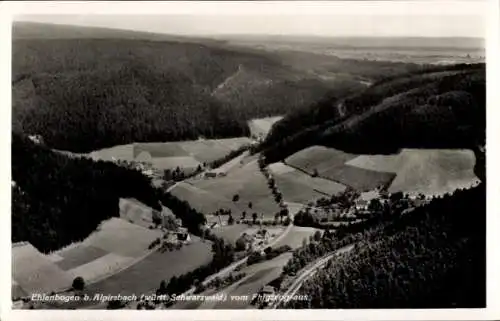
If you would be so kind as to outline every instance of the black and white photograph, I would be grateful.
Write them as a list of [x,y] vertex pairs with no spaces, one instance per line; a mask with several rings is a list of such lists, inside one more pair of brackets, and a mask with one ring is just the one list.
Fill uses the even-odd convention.
[[10,298],[12,310],[164,310],[168,310],[461,309],[487,308],[486,73],[487,1],[469,1],[336,1],[294,5],[298,10],[279,9],[255,11],[224,11],[225,2],[213,4],[222,11],[198,11],[115,14],[95,12],[14,15],[11,22],[10,135]]

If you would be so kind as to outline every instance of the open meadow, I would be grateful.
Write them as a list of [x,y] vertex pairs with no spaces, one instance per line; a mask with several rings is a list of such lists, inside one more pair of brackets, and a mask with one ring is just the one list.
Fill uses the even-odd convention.
[[[252,161],[239,168],[233,168],[226,176],[211,178],[206,177],[189,180],[190,184],[184,183],[179,184],[170,192],[175,196],[190,203],[195,208],[204,214],[209,215],[220,209],[230,209],[235,219],[239,218],[243,212],[246,212],[247,218],[251,218],[251,213],[257,212],[259,219],[261,214],[266,218],[274,219],[274,214],[279,211],[279,207],[276,203],[267,183],[266,179],[259,170],[258,166],[256,161]],[[233,201],[235,195],[239,196],[237,200]]]
[[357,157],[358,155],[346,153],[336,149],[320,146],[312,146],[296,153],[288,157],[285,161],[286,164],[303,171],[311,175],[317,175],[320,177],[334,181],[361,191],[367,191],[373,189],[382,185],[386,185],[390,184],[395,175],[390,172],[384,172],[365,169],[348,165],[347,162]]
[[45,293],[53,291],[62,290],[71,287],[72,278],[69,274],[54,263],[45,255],[41,253],[29,243],[23,242],[14,244],[12,248],[12,269],[13,289],[17,294],[30,293]]
[[168,251],[162,252],[158,250],[144,258],[144,259],[133,265],[108,278],[102,280],[88,286],[86,290],[89,293],[131,294],[153,294],[163,279],[167,281],[173,276],[178,276],[209,262],[212,258],[211,245],[209,241],[202,241],[195,236],[191,236],[192,240],[190,244],[184,246],[179,250]]
[[117,160],[127,161],[129,162],[134,161],[150,163],[152,167],[160,170],[173,169],[178,167],[182,169],[194,169],[200,165],[217,160],[227,155],[232,151],[248,145],[252,142],[248,137],[236,137],[234,138],[212,139],[203,139],[186,141],[166,142],[139,142],[123,145],[119,145],[94,151],[86,154],[82,153],[75,153],[64,151],[59,152],[77,156],[86,156],[96,160],[110,161]]
[[346,163],[351,166],[362,168],[366,170],[386,172],[389,171],[395,172],[397,175],[389,187],[389,192],[396,192],[400,191],[412,193],[422,193],[428,195],[438,195],[453,191],[459,188],[471,187],[478,179],[474,173],[475,156],[471,150],[449,149],[403,149],[398,154],[390,155],[363,155],[353,159]]
[[285,201],[306,204],[317,199],[337,194],[343,192],[346,188],[346,186],[324,178],[318,177],[313,177],[297,169],[282,163],[282,162],[269,164],[269,168],[278,187],[282,194]]

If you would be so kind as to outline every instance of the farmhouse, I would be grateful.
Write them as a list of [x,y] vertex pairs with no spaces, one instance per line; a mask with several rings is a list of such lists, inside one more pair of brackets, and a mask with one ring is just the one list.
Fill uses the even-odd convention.
[[261,293],[264,295],[272,295],[276,292],[275,291],[274,287],[270,286],[271,285],[267,285],[262,288]]
[[186,228],[179,228],[177,232],[176,233],[178,242],[179,241],[185,243],[189,243],[191,240],[190,236]]
[[206,178],[215,178],[217,177],[217,173],[215,172],[209,171],[211,172],[206,172],[205,175]]
[[359,199],[356,200],[355,205],[356,210],[361,211],[367,210],[368,208],[368,202],[365,200],[359,198]]

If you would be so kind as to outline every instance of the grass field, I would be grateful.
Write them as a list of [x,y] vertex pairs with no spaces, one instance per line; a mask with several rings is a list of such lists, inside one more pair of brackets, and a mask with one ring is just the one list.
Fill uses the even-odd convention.
[[469,150],[423,149],[404,149],[400,153],[393,155],[362,155],[348,162],[349,165],[372,171],[386,171],[390,170],[396,172],[397,176],[389,187],[390,192],[404,191],[405,192],[415,192],[427,194],[443,194],[454,190],[460,188],[471,186],[477,178],[474,173],[475,156],[473,152]]
[[150,230],[140,226],[133,224],[121,219],[113,218],[103,222],[97,231],[93,232],[89,237],[82,242],[83,245],[92,246],[103,250],[109,253],[113,253],[118,255],[130,257],[139,257],[143,255],[148,251],[148,247],[151,242],[158,237],[161,237],[162,233],[158,230]]
[[269,168],[272,173],[278,187],[282,193],[285,201],[307,204],[309,202],[326,196],[330,196],[345,191],[346,186],[333,181],[318,177],[313,177],[290,166],[284,164],[280,162],[269,165]]
[[231,200],[212,192],[213,190],[207,190],[185,183],[179,183],[176,187],[171,190],[171,194],[176,197],[189,203],[192,207],[208,216],[222,208],[229,209],[234,213],[236,213],[240,210],[235,206]]
[[251,120],[248,122],[251,134],[253,136],[259,137],[260,136],[264,137],[267,135],[271,128],[273,124],[283,118],[282,116],[278,116],[276,117],[270,117],[255,119]]
[[78,266],[71,269],[67,271],[72,279],[79,276],[83,277],[86,282],[90,282],[107,275],[114,273],[133,262],[135,258],[120,255],[113,253],[109,253],[89,262]]
[[217,236],[222,238],[226,241],[234,245],[236,241],[241,235],[242,233],[247,232],[248,235],[248,233],[249,227],[245,224],[233,224],[235,225],[218,227],[211,229],[211,232],[215,234]]
[[320,230],[315,228],[309,227],[305,227],[293,226],[287,235],[281,239],[278,243],[274,245],[274,248],[285,245],[289,245],[293,249],[301,247],[304,239],[307,239],[317,231]]
[[80,154],[61,151],[59,152],[75,155],[89,156],[95,160],[99,160],[112,161],[113,159],[120,160],[146,162],[151,163],[154,168],[162,169],[189,168],[195,168],[199,165],[205,162],[211,162],[225,156],[234,150],[251,143],[251,140],[247,137],[235,137],[237,138],[216,139],[169,142],[140,142],[131,144],[121,145],[94,151],[87,154]]
[[133,143],[134,149],[134,157],[137,157],[140,153],[145,152],[149,153],[152,158],[161,158],[168,157],[185,156],[189,156],[189,153],[182,147],[181,143],[173,142],[150,142],[146,143]]
[[92,284],[87,287],[87,292],[91,293],[122,294],[142,294],[153,293],[159,286],[161,280],[169,280],[172,276],[183,274],[209,262],[212,258],[211,243],[207,241],[202,243],[198,238],[192,236],[192,243],[175,251],[162,253],[158,251],[148,256],[144,259],[128,268],[110,277]]
[[173,157],[153,158],[151,160],[152,167],[157,169],[164,170],[168,169],[173,170],[178,167],[182,169],[195,169],[201,164],[198,160],[191,156],[177,156]]
[[109,148],[107,148],[91,152],[90,155],[92,159],[110,161],[114,158],[116,159],[129,161],[133,161],[136,155],[134,155],[134,144],[128,144],[126,145],[119,145]]
[[64,271],[56,265],[29,243],[22,243],[18,244],[14,244],[12,248],[12,278],[16,283],[15,287],[20,287],[16,291],[19,293],[48,293],[52,291],[62,290],[71,287],[72,279],[68,273]]
[[120,217],[123,219],[131,223],[147,228],[152,225],[152,209],[144,204],[134,199],[129,199],[119,198]]
[[60,254],[62,260],[57,261],[55,264],[64,270],[70,270],[74,268],[92,261],[104,256],[108,254],[108,252],[102,249],[91,246],[85,246],[80,244],[80,245],[70,249]]
[[355,189],[362,191],[367,191],[375,188],[381,185],[387,185],[391,183],[395,176],[395,174],[391,172],[376,171],[350,165],[346,164],[360,155],[346,153],[332,148],[320,146],[312,146],[296,153],[292,155],[285,160],[286,164],[299,169],[311,175],[316,171],[320,177],[326,178],[344,185],[350,186]]
[[[212,213],[220,208],[232,209],[233,217],[238,218],[244,210],[249,218],[252,212],[262,213],[266,218],[274,218],[274,215],[279,209],[267,185],[266,179],[260,172],[256,161],[252,161],[241,167],[233,168],[225,177],[209,178],[202,178],[190,181],[192,185],[184,184],[180,184],[171,191],[173,195],[189,202],[192,206],[205,213]],[[235,194],[239,194],[239,199],[236,203],[231,201]],[[252,209],[248,208],[249,201],[253,204]]]

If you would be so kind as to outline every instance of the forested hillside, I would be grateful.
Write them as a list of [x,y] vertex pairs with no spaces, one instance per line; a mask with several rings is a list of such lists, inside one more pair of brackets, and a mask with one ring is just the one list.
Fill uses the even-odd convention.
[[[119,39],[22,39],[13,41],[13,125],[28,134],[41,134],[50,147],[78,152],[86,152],[100,148],[137,141],[170,141],[196,139],[201,135],[210,138],[248,135],[247,119],[284,114],[289,110],[309,104],[325,94],[330,88],[322,82],[285,68],[276,58],[269,55],[232,50],[210,45],[174,42]],[[249,82],[243,86],[230,88],[237,96],[220,98],[212,93],[220,84],[237,72],[240,65],[250,72]]]
[[403,147],[425,148],[442,147],[472,148],[476,144],[483,144],[485,140],[485,64],[439,67],[425,71],[420,71],[381,81],[358,93],[345,97],[328,97],[308,109],[292,112],[273,126],[270,134],[262,146],[269,162],[282,159],[299,150],[315,144],[322,144],[355,153],[392,153]]
[[109,162],[97,162],[87,159],[72,158],[52,151],[45,147],[34,144],[30,139],[14,133],[12,144],[12,178],[13,182],[12,193],[12,242],[28,241],[42,252],[48,252],[73,242],[82,240],[95,230],[99,223],[108,218],[119,215],[119,197],[132,197],[160,210],[157,196],[148,179],[138,171],[124,168]]
[[397,218],[383,229],[370,235],[350,252],[332,261],[322,270],[305,283],[300,293],[310,295],[311,301],[290,301],[288,308],[473,308],[486,307],[486,196],[485,183],[478,186],[469,190],[459,190],[450,195],[435,199],[429,204]]
[[220,41],[197,39],[119,31],[57,26],[15,24],[13,28],[13,127],[27,134],[40,134],[49,147],[76,152],[84,152],[136,141],[171,141],[195,139],[201,136],[212,138],[248,135],[248,119],[280,115],[312,105],[325,96],[342,97],[367,87],[362,82],[375,81],[387,76],[418,68],[414,64],[346,61],[335,57],[299,56],[283,52],[275,52],[232,46]]

